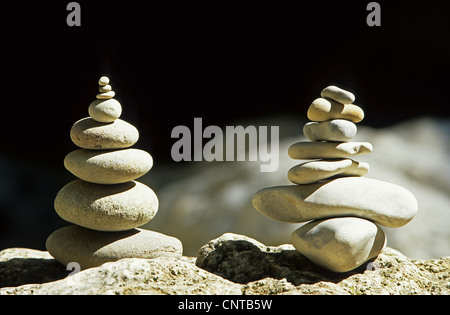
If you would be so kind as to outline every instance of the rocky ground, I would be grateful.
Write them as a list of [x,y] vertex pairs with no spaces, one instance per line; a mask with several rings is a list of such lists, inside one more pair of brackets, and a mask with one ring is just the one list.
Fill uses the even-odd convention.
[[0,295],[80,294],[84,295],[103,294],[173,294],[199,295],[223,294],[240,295],[323,294],[355,295],[364,294],[450,294],[450,257],[426,260],[412,260],[395,250],[388,247],[373,261],[351,272],[339,274],[330,272],[313,265],[290,245],[283,245],[276,247],[267,246],[251,238],[241,235],[228,233],[207,243],[199,250],[198,257],[139,259],[124,259],[86,270],[67,276],[71,271],[66,271],[65,267],[56,262],[47,252],[23,248],[11,248],[0,251]]

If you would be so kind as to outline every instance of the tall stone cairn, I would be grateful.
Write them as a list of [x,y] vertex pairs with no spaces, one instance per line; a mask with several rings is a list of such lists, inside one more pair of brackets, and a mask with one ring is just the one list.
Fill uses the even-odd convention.
[[415,217],[418,207],[415,197],[406,189],[390,183],[363,177],[370,170],[367,163],[356,161],[348,157],[371,153],[373,146],[366,142],[349,142],[358,132],[355,124],[363,120],[365,112],[358,106],[353,104],[355,96],[351,93],[335,86],[330,86],[321,91],[321,98],[316,99],[309,107],[307,115],[310,120],[303,128],[304,135],[311,141],[294,143],[287,152],[292,159],[313,160],[295,166],[288,171],[288,178],[295,185],[264,188],[256,193],[252,201],[254,207],[262,213],[276,220],[292,223],[310,222],[294,231],[291,238],[292,245],[302,254],[317,265],[335,272],[347,272],[356,268],[379,255],[386,245],[386,235],[378,225],[395,228],[405,225]]
[[134,126],[119,118],[122,112],[122,105],[114,98],[115,94],[109,82],[109,78],[104,76],[99,79],[99,93],[89,107],[89,116],[78,121],[71,127],[70,136],[74,144],[81,148],[69,153],[64,160],[64,167],[78,178],[64,186],[58,193],[54,202],[54,208],[60,217],[73,224],[54,231],[46,240],[46,248],[55,259],[64,265],[71,263],[78,263],[81,269],[95,267],[107,262],[116,261],[123,258],[152,258],[161,256],[178,257],[182,256],[182,244],[178,239],[160,233],[136,228],[147,223],[156,215],[159,203],[156,195],[152,189],[135,180],[148,172],[153,166],[152,156],[145,151],[131,148],[138,140],[139,132]]

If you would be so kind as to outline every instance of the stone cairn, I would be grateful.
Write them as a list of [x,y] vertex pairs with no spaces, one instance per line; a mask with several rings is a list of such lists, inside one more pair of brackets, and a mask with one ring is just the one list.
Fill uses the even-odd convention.
[[365,175],[369,169],[369,164],[347,158],[372,152],[372,144],[365,142],[348,142],[356,135],[357,129],[356,124],[364,118],[364,111],[358,106],[353,104],[355,97],[352,93],[334,86],[329,86],[322,91],[321,96],[310,105],[307,115],[312,122],[307,123],[303,129],[304,135],[312,142],[301,142],[293,144],[287,152],[292,159],[313,160],[293,167],[288,171],[288,179],[296,185],[272,187],[260,190],[253,198],[252,203],[256,209],[273,219],[291,223],[301,223],[311,221],[293,232],[291,242],[298,251],[316,264],[334,272],[346,272],[354,269],[377,256],[386,246],[386,236],[377,224],[393,228],[403,226],[413,219],[418,209],[417,201],[409,191],[397,185],[360,176]]
[[55,259],[64,265],[74,262],[79,264],[81,269],[99,266],[104,263],[126,258],[152,258],[161,256],[178,257],[182,256],[182,244],[178,239],[160,233],[136,228],[147,223],[156,215],[158,208],[158,199],[154,191],[145,185],[133,180],[149,172],[153,164],[153,160],[150,154],[142,150],[130,148],[138,141],[139,135],[138,131],[134,126],[119,118],[122,112],[121,104],[113,98],[115,93],[109,84],[109,78],[104,76],[99,79],[99,93],[97,99],[90,104],[88,112],[90,116],[77,121],[71,129],[70,136],[75,145],[82,148],[69,153],[65,158],[64,166],[79,179],[70,182],[59,191],[54,202],[55,210],[62,219],[75,224],[58,229],[49,236],[46,242],[46,248]]

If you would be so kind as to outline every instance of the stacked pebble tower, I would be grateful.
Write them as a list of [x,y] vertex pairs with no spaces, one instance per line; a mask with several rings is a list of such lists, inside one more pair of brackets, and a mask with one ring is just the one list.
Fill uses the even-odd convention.
[[58,261],[64,265],[74,262],[79,264],[81,269],[99,266],[104,263],[126,258],[152,258],[161,256],[178,257],[182,256],[182,244],[178,239],[160,233],[136,228],[147,223],[156,215],[158,208],[158,199],[154,191],[145,185],[134,180],[148,172],[154,163],[150,154],[142,150],[130,148],[138,141],[139,133],[134,126],[119,118],[122,112],[121,104],[114,97],[115,93],[109,84],[109,78],[104,76],[99,79],[99,93],[96,100],[91,103],[88,110],[90,116],[77,121],[71,128],[70,136],[75,145],[82,148],[69,153],[65,158],[64,163],[66,169],[79,178],[65,185],[58,193],[54,202],[55,210],[62,219],[74,224],[57,230],[50,235],[46,242],[47,251]]
[[313,160],[293,167],[288,171],[288,179],[296,185],[272,187],[260,190],[253,198],[252,203],[255,208],[271,218],[285,222],[300,223],[311,221],[293,232],[291,242],[299,252],[318,265],[334,272],[348,272],[377,257],[386,245],[386,237],[382,229],[377,224],[389,227],[399,227],[406,224],[415,217],[418,207],[415,197],[407,190],[399,186],[378,180],[363,177],[369,170],[369,164],[347,158],[372,152],[372,144],[365,142],[348,142],[356,135],[357,129],[355,124],[364,119],[364,111],[358,106],[353,104],[355,97],[352,93],[334,86],[329,86],[322,91],[321,96],[310,105],[307,115],[312,122],[307,123],[303,129],[304,135],[312,142],[301,142],[293,144],[287,152],[292,159]]

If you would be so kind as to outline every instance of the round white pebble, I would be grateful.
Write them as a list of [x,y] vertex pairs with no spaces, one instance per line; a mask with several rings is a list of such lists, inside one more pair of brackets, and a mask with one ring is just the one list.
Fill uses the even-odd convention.
[[99,79],[98,83],[100,86],[104,86],[108,84],[109,84],[110,80],[108,77],[104,76],[103,76]]

